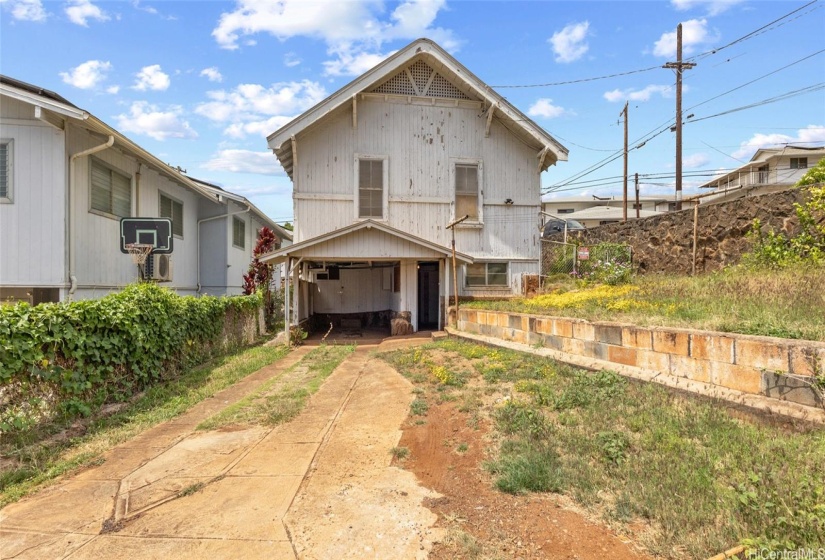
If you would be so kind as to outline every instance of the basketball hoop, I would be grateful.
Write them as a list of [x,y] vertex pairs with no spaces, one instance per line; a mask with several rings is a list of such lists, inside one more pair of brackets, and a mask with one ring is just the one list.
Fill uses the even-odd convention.
[[137,266],[142,267],[154,248],[153,244],[136,243],[126,244],[125,247],[128,253],[131,257],[133,261]]

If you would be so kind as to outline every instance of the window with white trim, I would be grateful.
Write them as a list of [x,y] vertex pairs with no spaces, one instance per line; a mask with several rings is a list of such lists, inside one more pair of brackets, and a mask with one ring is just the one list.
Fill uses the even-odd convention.
[[2,139],[0,142],[0,202],[12,202],[13,190],[13,141],[10,139]]
[[454,168],[455,184],[455,214],[457,219],[467,215],[470,222],[480,222],[479,169],[478,164],[472,164],[456,163]]
[[808,166],[808,157],[801,157],[799,158],[790,158],[790,169],[806,169]]
[[480,263],[468,264],[466,268],[465,283],[467,287],[505,287],[509,286],[508,262],[488,262],[486,263]]
[[173,235],[183,238],[183,203],[160,192],[159,196],[160,198],[160,205],[159,215],[163,218],[168,218],[172,220],[172,231]]
[[90,206],[91,210],[119,217],[131,217],[131,178],[123,174],[94,158],[90,158],[91,194]]
[[385,213],[387,174],[387,158],[379,156],[357,156],[356,161],[356,218],[361,219],[385,219]]
[[245,230],[246,222],[242,219],[236,216],[233,216],[233,246],[241,249],[245,249]]

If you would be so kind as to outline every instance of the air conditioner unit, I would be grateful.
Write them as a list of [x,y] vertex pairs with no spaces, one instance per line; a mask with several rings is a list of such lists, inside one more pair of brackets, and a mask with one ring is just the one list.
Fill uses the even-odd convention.
[[152,254],[153,264],[151,278],[154,280],[161,282],[169,282],[173,280],[173,263],[170,255],[166,254]]

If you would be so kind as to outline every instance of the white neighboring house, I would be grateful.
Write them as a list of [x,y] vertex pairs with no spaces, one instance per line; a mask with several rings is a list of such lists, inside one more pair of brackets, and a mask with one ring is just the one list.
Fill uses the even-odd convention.
[[702,204],[718,202],[784,190],[798,182],[807,171],[825,157],[825,147],[802,147],[790,145],[782,148],[764,148],[757,150],[749,162],[731,172],[718,176],[712,180],[700,185],[700,189],[713,189],[712,194],[703,196]]
[[339,318],[350,316],[370,322],[369,314],[409,312],[413,329],[439,328],[445,324],[445,300],[453,291],[450,223],[466,214],[470,218],[455,227],[459,296],[505,296],[520,293],[522,274],[539,274],[540,244],[539,218],[541,173],[568,156],[567,149],[432,41],[419,38],[269,136],[267,142],[292,180],[295,218],[294,244],[269,255],[268,262],[286,262],[291,273],[285,279],[295,287],[287,324],[299,324],[314,315]]
[[[99,297],[137,280],[137,270],[128,255],[119,252],[120,217],[171,217],[174,236],[170,287],[183,294],[239,292],[254,247],[255,223],[274,226],[268,218],[241,197],[219,196],[210,188],[189,178],[146,151],[103,122],[53,92],[4,76],[0,76],[0,302],[26,301],[33,303]],[[206,244],[201,240],[202,218],[223,214],[222,223],[228,223],[235,204],[250,210],[237,216],[245,222],[243,249],[232,252],[230,226],[225,226],[223,238],[212,236]],[[199,289],[200,270],[223,266],[224,274],[206,290]],[[279,233],[287,240],[290,234],[282,229]]]

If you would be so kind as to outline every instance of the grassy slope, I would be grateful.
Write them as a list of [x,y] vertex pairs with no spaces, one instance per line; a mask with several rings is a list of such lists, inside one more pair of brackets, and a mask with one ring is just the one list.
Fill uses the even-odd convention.
[[641,521],[649,528],[637,538],[654,553],[668,558],[704,558],[751,538],[780,548],[813,547],[825,542],[825,482],[821,476],[825,459],[825,431],[807,426],[781,427],[759,421],[738,419],[717,402],[679,394],[657,385],[630,382],[611,372],[590,373],[533,356],[456,341],[447,341],[416,350],[402,350],[383,356],[417,384],[420,399],[431,393],[431,398],[468,400],[469,388],[444,386],[428,358],[430,351],[448,352],[471,361],[474,372],[461,371],[460,378],[483,377],[487,389],[513,396],[495,409],[476,411],[494,417],[500,444],[488,466],[500,490],[508,492],[547,491],[564,493],[624,532]]
[[825,341],[825,269],[750,270],[734,268],[721,272],[694,277],[649,275],[637,277],[632,285],[611,287],[602,285],[579,288],[572,280],[562,279],[551,288],[554,292],[529,299],[522,298],[501,302],[470,302],[467,307],[492,309],[633,323],[641,325],[690,327],[719,331]]

